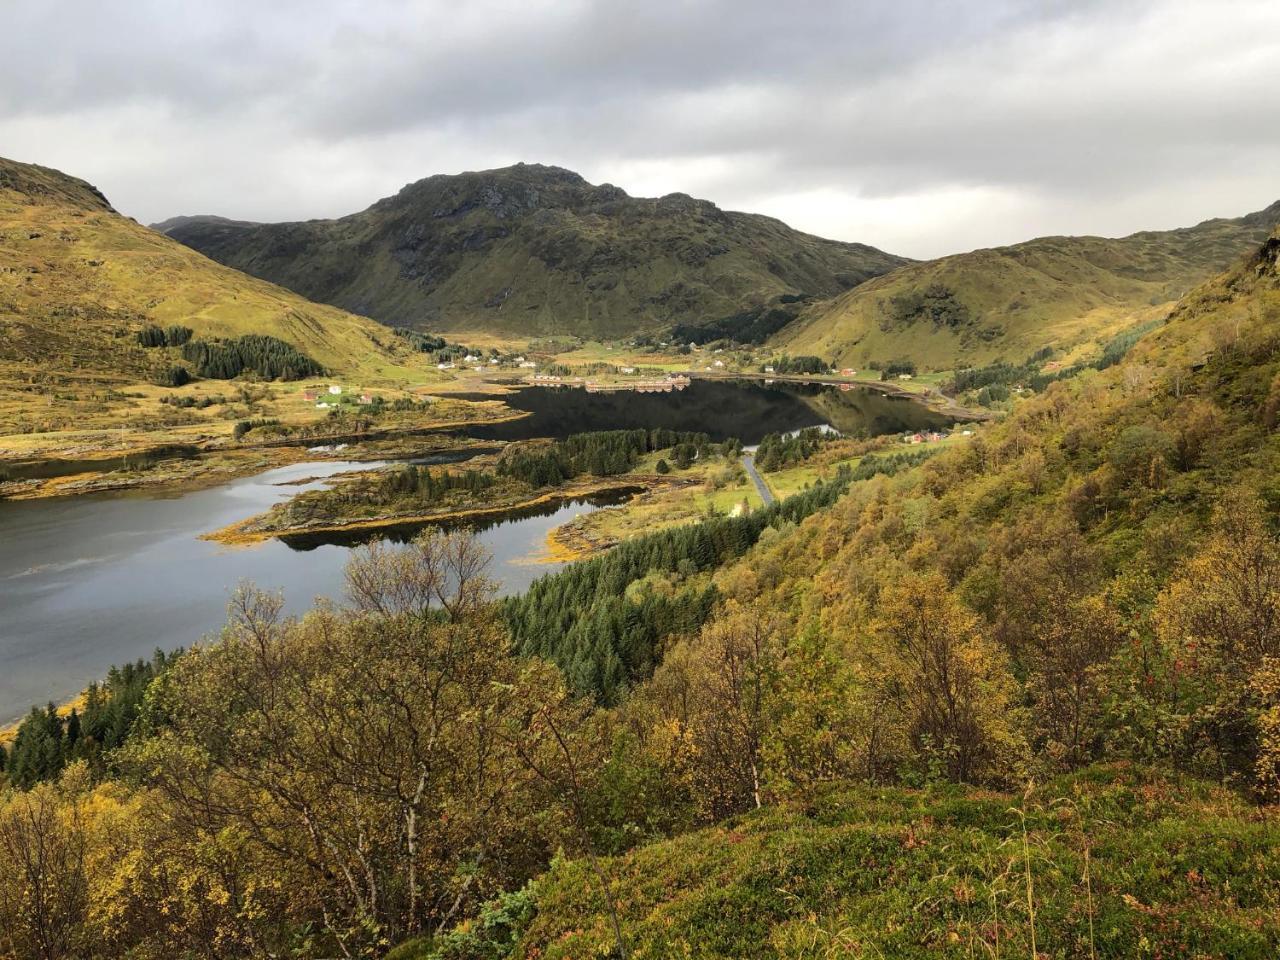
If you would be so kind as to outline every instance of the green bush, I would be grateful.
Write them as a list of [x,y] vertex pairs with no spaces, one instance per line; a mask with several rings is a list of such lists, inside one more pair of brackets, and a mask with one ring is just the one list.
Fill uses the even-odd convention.
[[179,387],[191,382],[192,378],[188,369],[181,365],[171,365],[162,370],[157,376],[156,381],[160,386]]
[[[1096,767],[1044,784],[1025,797],[941,785],[922,790],[833,784],[818,788],[796,802],[741,816],[715,827],[648,845],[604,863],[632,956],[723,958],[895,957],[906,958],[1030,957],[1033,936],[1038,957],[1211,957],[1270,960],[1280,952],[1280,821],[1257,813],[1229,792],[1197,781],[1129,767]],[[610,955],[616,947],[603,893],[586,862],[560,862],[538,881],[537,910],[514,955],[552,960]]]
[[474,919],[439,938],[419,938],[400,945],[387,954],[385,960],[503,960],[509,956],[537,912],[535,882],[519,890],[499,895],[496,899],[483,905]]

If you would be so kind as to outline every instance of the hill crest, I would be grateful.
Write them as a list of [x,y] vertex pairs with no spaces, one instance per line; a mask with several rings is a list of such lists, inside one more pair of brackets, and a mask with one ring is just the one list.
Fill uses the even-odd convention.
[[1007,246],[985,248],[906,266],[827,301],[811,304],[798,319],[775,335],[776,346],[796,354],[817,354],[844,365],[860,366],[906,359],[929,371],[1001,361],[1020,363],[1044,348],[1053,348],[1060,359],[1076,359],[1095,350],[1098,343],[1129,327],[1165,316],[1183,294],[1249,255],[1280,221],[1279,202],[1239,218],[1214,218],[1189,227],[1165,231],[1141,231],[1118,239],[1095,236],[1046,236]]
[[512,333],[618,337],[684,326],[703,327],[721,323],[741,330],[774,310],[771,332],[794,315],[789,303],[837,294],[910,261],[865,245],[828,240],[801,233],[770,217],[722,210],[713,203],[676,192],[657,198],[636,198],[612,184],[593,185],[571,170],[537,164],[520,164],[499,169],[423,178],[361,211],[337,219],[250,225],[206,217],[185,218],[167,229],[171,236],[218,260],[321,301],[336,304],[390,324],[437,329],[481,329]]

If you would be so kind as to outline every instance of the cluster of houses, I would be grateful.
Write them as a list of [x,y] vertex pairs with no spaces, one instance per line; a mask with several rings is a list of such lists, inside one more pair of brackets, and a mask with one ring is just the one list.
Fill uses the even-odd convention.
[[[462,358],[461,364],[475,372],[482,372],[487,368],[493,368],[501,366],[505,362],[512,364],[521,369],[536,369],[537,364],[523,356],[518,356],[506,361],[497,356],[490,356],[487,361],[478,355],[468,354]],[[443,371],[456,369],[459,365],[451,360],[437,363],[437,369]]]
[[916,444],[938,442],[948,438],[949,434],[933,431],[925,431],[904,435],[902,442],[908,444]]
[[[909,433],[904,435],[902,439],[903,444],[917,444],[937,442],[948,439],[951,434],[934,431],[921,431],[923,432]],[[969,429],[965,429],[958,432],[960,436],[969,437],[973,435],[973,431]]]
[[626,383],[605,384],[589,381],[585,384],[585,388],[589,393],[622,391],[623,390],[641,393],[663,393],[686,389],[691,381],[687,376],[679,375],[670,375],[661,379],[637,381]]
[[[828,372],[832,376],[856,377],[858,372],[855,368],[845,368],[837,370],[833,368]],[[766,365],[763,369],[763,373],[776,373],[774,365]],[[717,361],[717,365],[724,365]],[[904,379],[911,379],[907,375]]]
[[[339,385],[329,385],[326,390],[322,393],[316,389],[303,389],[302,398],[304,402],[314,403],[315,409],[328,409],[339,406],[340,402],[339,398],[344,394],[344,388]],[[373,397],[365,392],[358,396],[358,404],[367,405],[373,403]]]

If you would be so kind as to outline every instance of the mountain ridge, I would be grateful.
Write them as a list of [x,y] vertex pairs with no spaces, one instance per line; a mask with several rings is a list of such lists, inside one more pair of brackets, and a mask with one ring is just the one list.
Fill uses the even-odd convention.
[[774,336],[775,345],[795,353],[818,354],[840,364],[859,366],[908,358],[922,368],[939,370],[1003,360],[1017,364],[1046,347],[1073,359],[1094,349],[1097,343],[1127,327],[1164,316],[1184,293],[1247,256],[1280,222],[1280,202],[1237,218],[1212,218],[1191,226],[1162,231],[1143,230],[1118,238],[1094,236],[1045,236],[1010,245],[984,248],[908,265],[827,301],[813,303]]
[[729,211],[682,193],[640,199],[611,184],[594,185],[567,169],[530,163],[491,170],[430,176],[414,182],[358,212],[340,218],[248,226],[209,217],[174,218],[161,224],[172,237],[222,262],[324,302],[333,303],[393,325],[438,329],[489,329],[508,333],[618,336],[737,319],[744,325],[760,314],[807,299],[831,296],[910,261],[865,245],[828,240],[793,230],[775,218]]

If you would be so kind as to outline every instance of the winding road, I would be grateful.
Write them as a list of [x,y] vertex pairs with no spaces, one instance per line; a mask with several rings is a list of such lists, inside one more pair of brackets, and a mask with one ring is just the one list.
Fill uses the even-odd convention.
[[742,465],[754,483],[765,506],[772,505],[776,499],[758,471],[754,462],[754,454],[750,452],[744,452],[741,459]]

